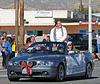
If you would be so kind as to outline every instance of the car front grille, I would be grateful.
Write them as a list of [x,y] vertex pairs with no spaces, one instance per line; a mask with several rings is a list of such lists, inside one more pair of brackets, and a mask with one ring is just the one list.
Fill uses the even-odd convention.
[[[24,61],[26,64],[27,65],[31,62],[32,62],[34,67],[36,64],[36,62],[32,61]],[[22,62],[21,60],[20,65],[21,67]]]

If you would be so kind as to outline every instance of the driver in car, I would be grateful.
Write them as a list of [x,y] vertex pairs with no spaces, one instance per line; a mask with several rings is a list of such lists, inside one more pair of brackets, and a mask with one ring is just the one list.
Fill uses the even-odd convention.
[[76,54],[77,53],[81,53],[80,52],[78,49],[74,48],[72,43],[73,42],[69,41],[67,43],[67,51],[69,51],[74,50]]

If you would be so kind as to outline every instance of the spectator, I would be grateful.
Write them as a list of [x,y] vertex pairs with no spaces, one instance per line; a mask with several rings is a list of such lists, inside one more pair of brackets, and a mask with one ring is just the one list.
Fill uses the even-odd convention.
[[1,43],[1,34],[0,36],[0,45]]
[[69,34],[68,36],[67,34],[67,41],[71,41],[70,38]]
[[50,40],[50,36],[47,36],[47,42],[52,42]]
[[6,36],[6,32],[4,32],[2,37],[1,38],[1,44],[3,42],[3,38],[6,38],[7,34]]
[[12,53],[12,57],[11,58],[15,57],[16,45],[15,40],[15,36],[16,35],[12,34],[11,39],[11,43]]
[[31,42],[32,44],[36,42],[35,37],[31,37]]
[[43,39],[42,42],[47,42],[46,39]]
[[1,39],[4,41],[1,43],[2,51],[1,49],[2,54],[2,58],[3,58],[2,62],[2,66],[5,67],[6,63],[5,50],[5,46],[6,38]]
[[96,35],[95,30],[92,30],[92,38],[96,38]]
[[29,38],[27,38],[25,46],[25,50],[26,49],[30,46],[31,46],[31,39]]
[[100,34],[99,32],[97,39],[97,45],[98,53],[100,53]]
[[67,37],[67,33],[66,28],[62,26],[61,21],[57,21],[56,23],[55,21],[55,26],[51,31],[50,36],[50,40],[54,42],[62,42],[66,41]]
[[5,43],[5,52],[6,60],[6,64],[5,68],[7,68],[8,61],[10,60],[12,52],[11,45],[10,43],[11,39],[12,38],[8,37],[6,42]]

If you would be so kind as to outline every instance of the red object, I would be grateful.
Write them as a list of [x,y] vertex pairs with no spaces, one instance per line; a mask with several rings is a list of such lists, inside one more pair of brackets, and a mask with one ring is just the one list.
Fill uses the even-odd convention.
[[33,37],[35,36],[31,36],[30,39]]
[[31,70],[31,66],[32,68],[33,64],[31,61],[27,66],[26,64],[23,60],[21,64],[21,69],[22,69],[26,68],[27,74],[28,75],[32,75]]
[[98,58],[98,56],[96,55],[94,55],[94,58]]
[[[89,21],[79,21],[79,25],[88,25],[89,23]],[[98,21],[92,21],[92,25],[98,25]]]

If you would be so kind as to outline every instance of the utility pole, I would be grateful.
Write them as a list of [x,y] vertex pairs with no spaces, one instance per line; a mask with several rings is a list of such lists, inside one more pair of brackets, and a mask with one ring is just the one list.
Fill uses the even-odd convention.
[[19,16],[19,0],[15,0],[15,42],[17,46],[16,47],[16,52],[18,52],[18,37],[19,25],[18,27],[19,24],[19,20],[18,22],[19,18],[18,20]]
[[82,4],[82,0],[81,0],[81,4],[80,9],[82,14],[82,8],[83,8]]
[[80,11],[82,14],[82,0],[80,0]]
[[88,30],[89,36],[88,41],[89,39],[88,43],[89,47],[88,48],[89,52],[92,53],[92,0],[89,0],[89,26]]
[[23,49],[24,41],[24,0],[20,0],[20,46],[19,44],[21,50],[22,47]]

